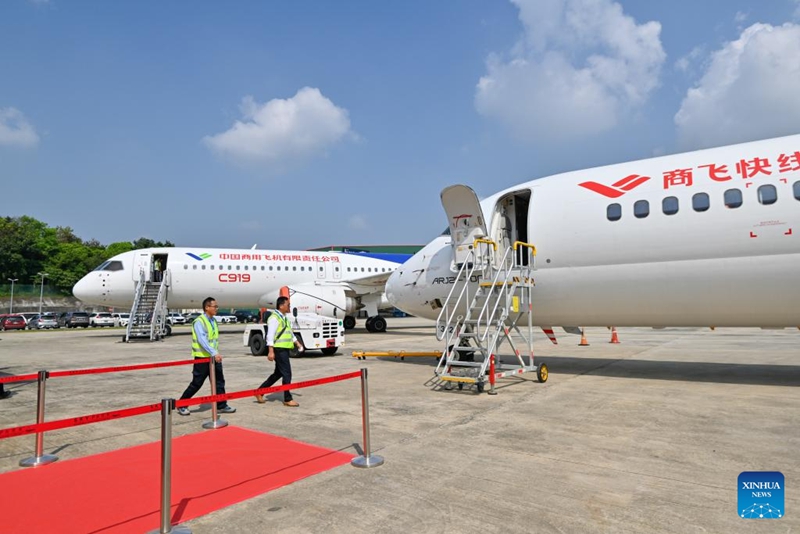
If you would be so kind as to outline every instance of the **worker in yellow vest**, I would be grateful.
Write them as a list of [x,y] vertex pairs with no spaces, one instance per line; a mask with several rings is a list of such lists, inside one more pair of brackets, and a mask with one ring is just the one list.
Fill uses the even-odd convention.
[[[222,364],[222,357],[218,350],[218,325],[215,316],[218,310],[218,306],[214,298],[208,297],[203,302],[204,313],[195,319],[192,325],[192,357],[197,359],[204,358],[213,358],[215,367],[216,395],[225,394],[225,382]],[[193,364],[192,381],[180,398],[185,399],[190,398],[200,390],[210,373],[210,364],[206,362]],[[228,405],[226,401],[219,401],[217,405],[217,411],[221,413],[234,413],[236,409]],[[176,410],[181,415],[187,416],[191,414],[187,407],[181,407]]]
[[[290,305],[288,297],[281,296],[277,300],[277,309],[270,315],[267,325],[267,335],[268,357],[269,361],[275,361],[275,371],[260,385],[259,389],[269,387],[282,378],[282,385],[291,384],[291,375],[290,352],[295,347],[302,352],[304,348],[292,331],[291,322],[288,316]],[[285,390],[283,405],[296,408],[300,404],[293,400],[290,390]],[[266,402],[263,395],[256,395],[257,402],[262,403]]]

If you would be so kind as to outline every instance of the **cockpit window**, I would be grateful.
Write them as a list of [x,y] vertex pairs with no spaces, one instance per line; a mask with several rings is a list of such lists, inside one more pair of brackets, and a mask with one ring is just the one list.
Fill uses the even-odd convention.
[[449,226],[439,235],[447,236],[451,235],[450,227]]
[[107,261],[101,264],[101,265],[94,269],[94,271],[120,271],[124,269],[122,261],[115,260],[113,261]]

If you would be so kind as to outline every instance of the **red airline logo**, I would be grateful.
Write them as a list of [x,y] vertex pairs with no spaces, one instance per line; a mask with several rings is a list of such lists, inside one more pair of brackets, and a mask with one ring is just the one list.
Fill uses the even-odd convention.
[[650,180],[650,176],[641,176],[636,174],[632,174],[616,182],[610,186],[608,186],[595,182],[590,181],[581,183],[579,185],[592,191],[610,198],[617,198],[637,187]]

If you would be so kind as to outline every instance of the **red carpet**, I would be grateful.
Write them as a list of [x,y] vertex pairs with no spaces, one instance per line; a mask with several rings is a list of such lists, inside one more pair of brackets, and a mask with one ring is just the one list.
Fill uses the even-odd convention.
[[[24,468],[1,475],[0,528],[3,532],[116,533],[143,533],[160,526],[160,442],[57,463],[37,468]],[[235,427],[227,427],[219,430],[208,430],[173,439],[172,500],[172,524],[181,523],[348,462],[354,455],[322,448],[271,435]]]

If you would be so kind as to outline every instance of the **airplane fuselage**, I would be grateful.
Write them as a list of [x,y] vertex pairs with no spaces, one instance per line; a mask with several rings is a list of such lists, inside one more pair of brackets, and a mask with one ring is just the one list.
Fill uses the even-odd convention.
[[[681,154],[575,172],[534,180],[501,192],[481,202],[489,238],[498,242],[523,238],[537,247],[533,320],[535,325],[629,326],[800,326],[800,191],[800,135],[783,138]],[[437,303],[444,301],[454,280],[452,237],[445,234],[434,240],[393,274],[386,288],[390,301],[408,313],[431,318],[438,317]],[[498,231],[500,205],[518,206],[527,203],[526,214],[517,214],[511,238]]]

